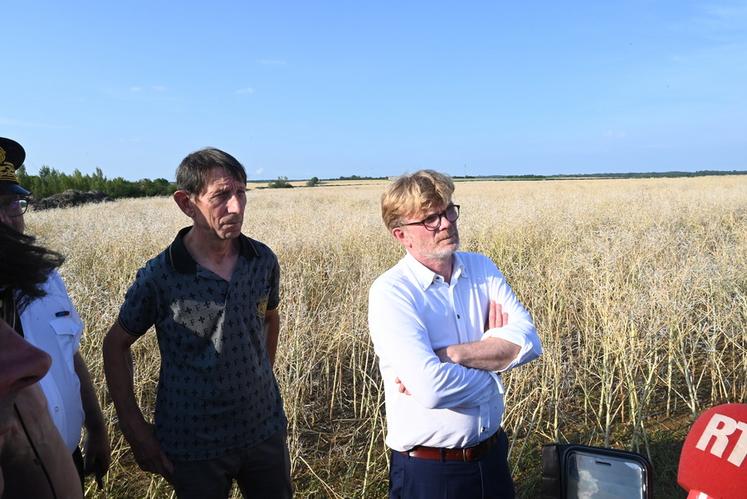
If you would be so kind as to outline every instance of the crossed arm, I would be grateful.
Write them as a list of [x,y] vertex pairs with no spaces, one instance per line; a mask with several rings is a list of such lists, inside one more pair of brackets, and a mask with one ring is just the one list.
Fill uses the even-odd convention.
[[[467,367],[489,371],[500,371],[505,369],[520,352],[520,346],[502,338],[490,337],[479,341],[450,345],[435,352],[442,362],[449,362],[462,365]],[[508,325],[508,314],[503,312],[502,305],[494,301],[490,301],[488,319],[485,326],[485,331]]]
[[[503,338],[490,337],[479,341],[451,345],[434,351],[440,361],[446,363],[458,364],[465,367],[490,371],[499,371],[505,369],[509,364],[520,352],[520,346]],[[508,314],[503,311],[502,306],[494,301],[490,301],[488,318],[485,325],[485,331],[502,327],[508,324]],[[411,395],[411,393],[402,382],[398,376],[395,381],[401,394]]]
[[369,327],[376,352],[381,360],[382,374],[391,382],[398,376],[422,406],[433,409],[440,408],[469,407],[481,405],[493,396],[497,387],[494,375],[484,370],[472,369],[459,364],[441,361],[432,348],[428,330],[421,313],[413,305],[414,296],[404,287],[379,286],[375,283],[371,290],[369,302]]
[[531,317],[508,284],[502,274],[490,260],[485,259],[489,299],[488,312],[483,335],[480,341],[451,345],[436,352],[442,362],[451,362],[477,369],[502,372],[533,360],[540,356],[542,352],[541,343]]
[[[530,316],[519,301],[500,272],[486,257],[483,263],[488,268],[476,269],[478,274],[486,275],[487,291],[473,289],[472,300],[485,296],[485,322],[482,326],[483,333],[479,341],[449,345],[434,352],[428,324],[430,309],[426,306],[423,291],[405,279],[384,277],[374,282],[369,293],[369,328],[376,352],[381,360],[382,375],[390,382],[399,382],[399,390],[403,393],[409,392],[426,408],[448,408],[480,405],[495,394],[499,381],[494,371],[504,371],[535,359],[542,353],[540,341]],[[481,327],[473,322],[471,327]]]

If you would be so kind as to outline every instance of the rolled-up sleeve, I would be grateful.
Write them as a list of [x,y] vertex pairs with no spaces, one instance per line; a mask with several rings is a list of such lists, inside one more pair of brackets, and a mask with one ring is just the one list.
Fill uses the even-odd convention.
[[504,313],[508,313],[508,324],[502,327],[489,329],[483,334],[483,338],[500,338],[520,346],[520,350],[516,357],[500,372],[504,372],[537,359],[543,352],[541,342],[531,316],[518,299],[503,275],[498,269],[493,262],[486,258],[487,271],[490,279],[489,291],[491,300],[500,304]]
[[422,406],[433,409],[478,406],[485,403],[498,389],[495,378],[488,372],[450,363],[442,363],[435,354],[425,325],[420,318],[414,297],[408,295],[406,286],[395,286],[378,280],[371,288],[369,296],[369,327],[375,350],[381,360],[384,372],[386,366],[390,367],[412,395]]

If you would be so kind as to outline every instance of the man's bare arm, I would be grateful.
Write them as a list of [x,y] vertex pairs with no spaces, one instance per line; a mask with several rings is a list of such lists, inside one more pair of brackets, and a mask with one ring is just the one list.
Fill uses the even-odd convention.
[[278,342],[280,323],[280,319],[278,310],[277,308],[272,310],[267,310],[265,316],[265,324],[266,346],[270,360],[271,365],[274,365]]
[[138,464],[142,470],[160,474],[168,479],[173,471],[173,465],[162,451],[153,431],[152,425],[146,421],[135,399],[132,360],[130,347],[138,338],[129,334],[116,322],[105,337],[103,347],[104,368],[108,387],[118,415],[121,430],[128,441]]
[[[452,345],[435,351],[441,361],[455,363],[467,367],[491,371],[499,371],[505,369],[520,352],[520,346],[500,338],[487,338],[480,341]],[[500,304],[490,301],[488,317],[485,326],[485,330],[502,327],[508,325],[508,314],[504,313]]]
[[516,357],[520,351],[520,346],[506,340],[499,338],[487,338],[483,340],[475,342],[451,345],[436,352],[442,362],[450,362],[459,364],[463,366],[490,371],[500,371],[506,368]]
[[[496,371],[505,368],[516,356],[520,349],[516,344],[495,338],[488,338],[477,342],[453,345],[440,349],[435,352],[441,362],[449,362],[467,367],[490,371]],[[502,311],[502,306],[494,301],[490,301],[488,315],[485,325],[485,330],[502,327],[508,324],[508,314]],[[412,394],[397,376],[395,382],[398,386],[399,392],[408,395]]]
[[109,437],[96,392],[92,382],[90,374],[85,362],[80,353],[76,352],[74,356],[74,367],[80,381],[81,399],[85,418],[86,438],[84,448],[84,469],[86,474],[94,472],[97,482],[100,484],[109,467],[111,461]]

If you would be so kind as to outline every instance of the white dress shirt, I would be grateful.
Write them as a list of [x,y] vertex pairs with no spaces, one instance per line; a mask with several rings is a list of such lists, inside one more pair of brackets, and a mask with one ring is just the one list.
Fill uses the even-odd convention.
[[52,362],[50,369],[39,384],[47,400],[49,413],[71,454],[79,444],[84,418],[80,389],[80,382],[74,367],[74,356],[78,349],[83,328],[83,324],[68,295],[60,275],[54,270],[41,288],[46,292],[45,296],[31,300],[19,314],[24,336],[27,341],[50,355]]
[[[531,317],[518,300],[501,273],[490,259],[480,254],[458,252],[454,256],[453,272],[449,283],[408,254],[373,283],[369,295],[369,328],[384,382],[387,425],[386,443],[392,450],[403,451],[421,445],[433,447],[457,448],[475,445],[493,435],[500,427],[504,410],[503,389],[499,374],[440,361],[434,351],[453,344],[479,341],[487,337],[499,337],[518,345],[521,351],[506,369],[512,368],[530,361],[541,355],[542,349]],[[484,331],[490,300],[498,302],[508,316],[508,325]],[[395,380],[398,376],[411,395],[400,393]]]

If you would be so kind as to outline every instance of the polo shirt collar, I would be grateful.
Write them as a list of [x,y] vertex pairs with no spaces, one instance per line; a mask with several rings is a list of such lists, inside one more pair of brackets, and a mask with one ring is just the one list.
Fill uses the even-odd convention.
[[[409,268],[417,283],[425,291],[434,281],[437,274],[422,264],[408,252],[403,259],[406,266]],[[457,280],[461,277],[467,277],[466,268],[458,253],[455,253],[452,271],[452,280]]]
[[[197,264],[186,248],[183,240],[185,235],[191,230],[192,226],[181,228],[168,250],[170,263],[175,270],[181,273],[196,273],[197,268]],[[258,251],[253,240],[240,233],[239,240],[239,255],[248,260],[259,255]]]
[[239,239],[240,245],[240,255],[249,260],[255,257],[259,256],[259,252],[256,247],[256,244],[254,240],[240,233]]

